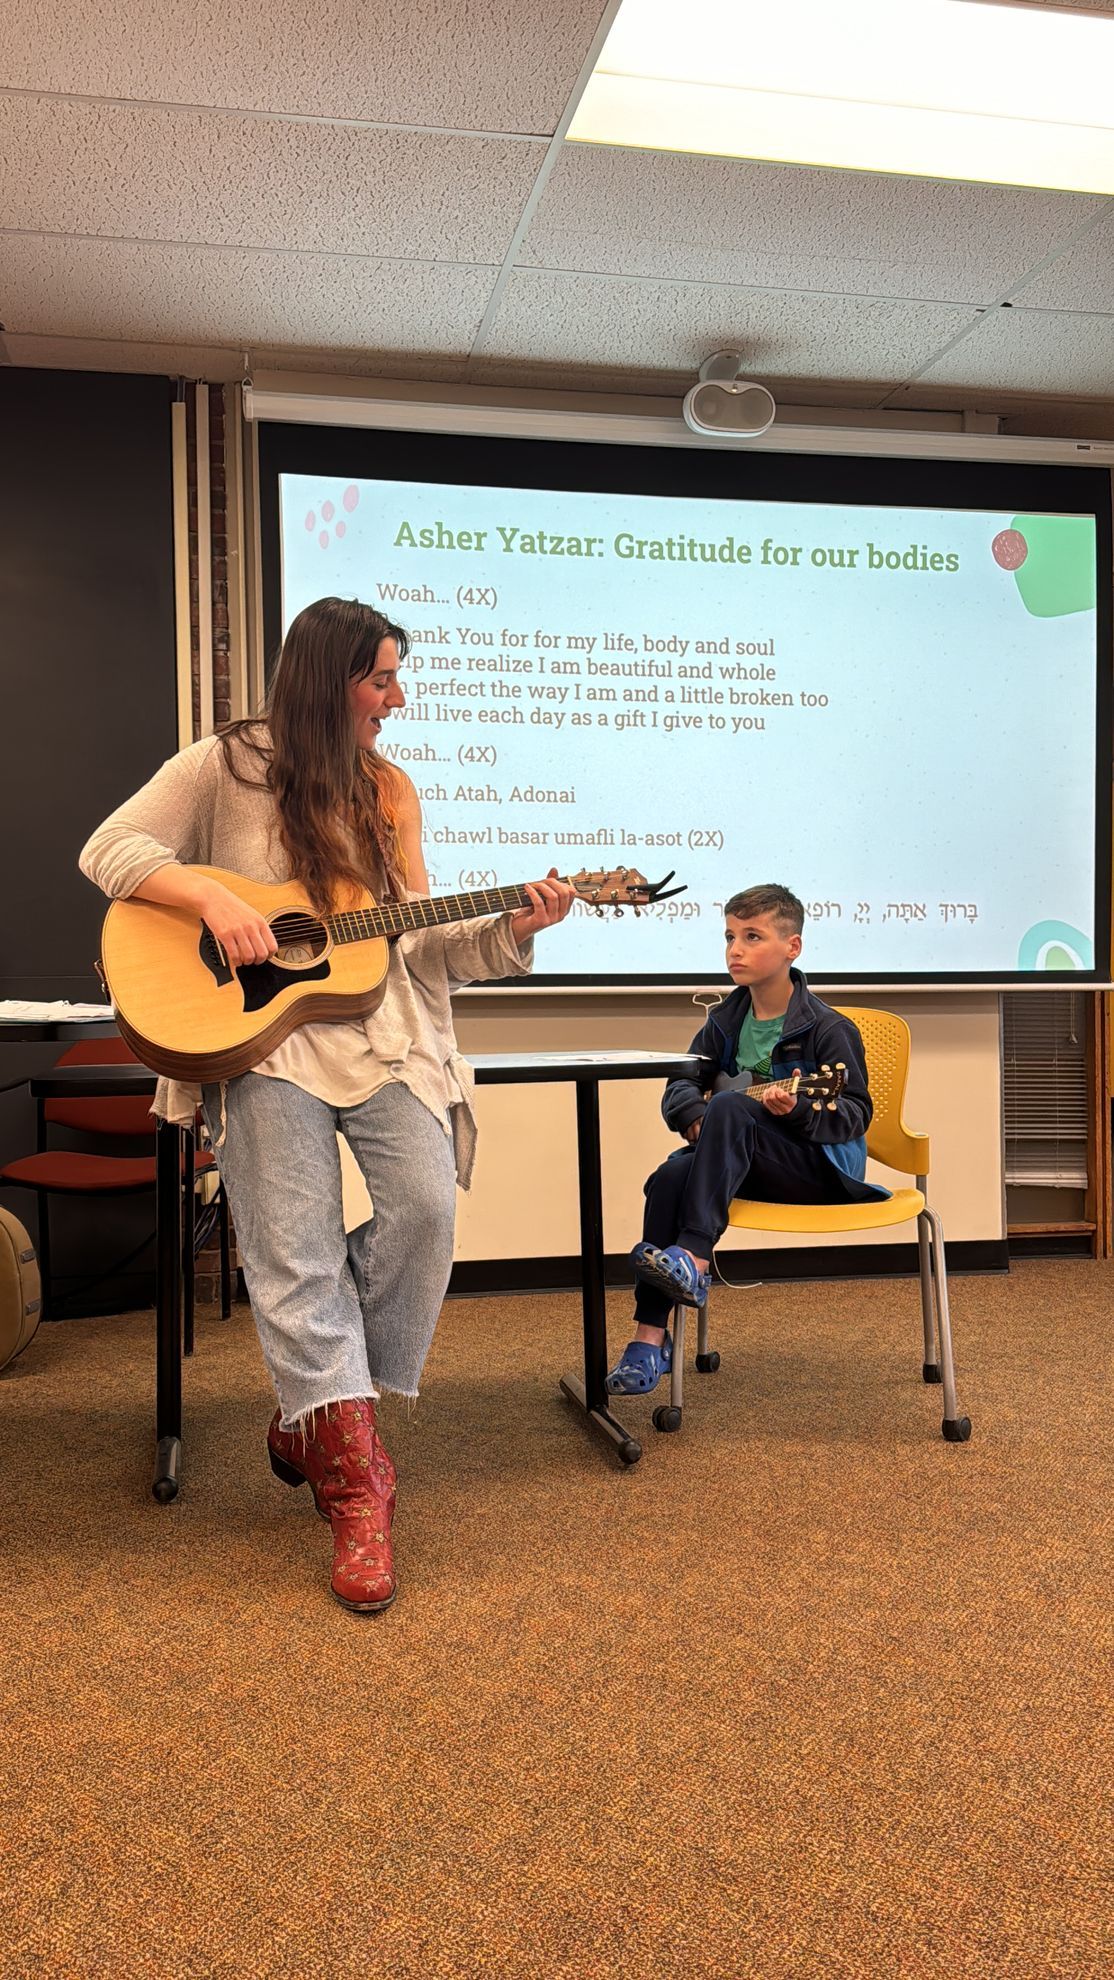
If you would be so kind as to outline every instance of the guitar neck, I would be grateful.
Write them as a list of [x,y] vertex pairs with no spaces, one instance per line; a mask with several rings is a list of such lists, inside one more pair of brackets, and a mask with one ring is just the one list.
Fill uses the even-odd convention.
[[753,1097],[757,1099],[774,1092],[796,1093],[798,1082],[796,1076],[760,1082],[744,1089],[744,1097]]
[[325,924],[336,943],[345,943],[387,937],[439,925],[446,925],[518,909],[530,905],[525,883],[380,905],[371,909],[344,911],[325,917]]

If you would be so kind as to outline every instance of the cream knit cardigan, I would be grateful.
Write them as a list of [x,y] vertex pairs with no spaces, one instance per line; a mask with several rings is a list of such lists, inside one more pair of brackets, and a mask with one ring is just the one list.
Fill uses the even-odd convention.
[[[437,926],[401,936],[391,944],[385,998],[367,1019],[335,1026],[305,1025],[301,1037],[327,1031],[334,1051],[340,1031],[351,1033],[354,1051],[371,1052],[386,1078],[399,1078],[453,1135],[458,1181],[467,1190],[471,1180],[476,1140],[473,1072],[458,1051],[450,1004],[451,993],[463,984],[527,974],[532,966],[533,943],[519,949],[506,914],[493,920]],[[281,883],[291,876],[279,834],[277,807],[269,791],[240,783],[228,769],[219,739],[209,736],[168,760],[142,789],[112,813],[92,835],[80,853],[80,870],[112,899],[129,897],[156,869],[173,862],[219,867],[261,883]],[[199,1088],[162,1079],[152,1109],[164,1118],[190,1124],[200,1097]],[[257,759],[245,759],[245,774],[258,777]]]

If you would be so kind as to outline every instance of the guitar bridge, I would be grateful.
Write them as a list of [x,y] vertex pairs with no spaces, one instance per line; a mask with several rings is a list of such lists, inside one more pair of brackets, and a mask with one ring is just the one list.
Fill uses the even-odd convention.
[[202,922],[202,931],[199,947],[199,954],[202,961],[212,974],[219,987],[232,981],[233,971],[215,937],[206,924]]

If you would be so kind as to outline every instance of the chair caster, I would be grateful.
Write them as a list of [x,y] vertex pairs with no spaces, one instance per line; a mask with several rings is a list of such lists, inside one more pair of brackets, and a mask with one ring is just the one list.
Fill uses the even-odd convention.
[[922,1366],[923,1381],[928,1384],[938,1384],[942,1382],[942,1374],[938,1364],[933,1364],[925,1362]]
[[619,1458],[625,1467],[630,1467],[640,1460],[642,1453],[642,1448],[640,1443],[633,1439],[628,1439],[617,1446]]
[[652,1418],[653,1427],[660,1432],[674,1432],[680,1428],[682,1419],[682,1409],[669,1405],[663,1405],[658,1407],[653,1411]]
[[720,1354],[716,1351],[711,1351],[705,1354],[698,1353],[695,1358],[695,1366],[697,1371],[701,1373],[716,1373],[720,1366]]
[[957,1419],[944,1419],[942,1423],[942,1434],[945,1440],[954,1443],[963,1443],[970,1439],[972,1428],[970,1417],[964,1416]]

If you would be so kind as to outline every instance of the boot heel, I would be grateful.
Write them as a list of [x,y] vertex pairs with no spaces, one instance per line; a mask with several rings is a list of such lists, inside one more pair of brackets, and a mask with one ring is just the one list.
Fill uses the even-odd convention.
[[271,1468],[276,1477],[289,1486],[296,1487],[306,1482],[304,1474],[300,1472],[280,1457],[268,1445],[268,1452]]

